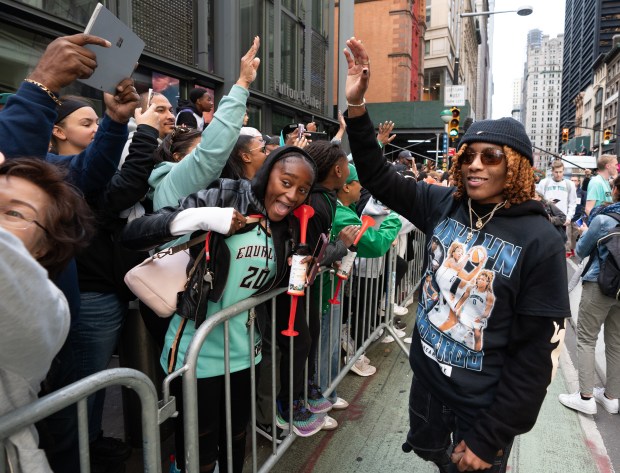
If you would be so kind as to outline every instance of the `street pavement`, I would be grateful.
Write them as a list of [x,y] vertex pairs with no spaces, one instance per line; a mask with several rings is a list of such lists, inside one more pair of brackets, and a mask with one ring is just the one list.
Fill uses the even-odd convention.
[[[350,372],[338,388],[338,394],[352,403],[348,410],[330,414],[341,424],[336,431],[322,432],[310,438],[296,440],[272,471],[276,473],[354,473],[414,472],[418,473],[437,472],[436,467],[420,459],[413,453],[403,453],[401,446],[405,439],[408,426],[408,397],[411,373],[407,357],[395,344],[375,344],[367,354],[378,370],[374,376],[362,378]],[[515,473],[610,473],[620,468],[618,453],[620,441],[619,416],[608,415],[602,408],[596,416],[583,415],[561,405],[557,399],[560,393],[577,391],[577,382],[574,329],[569,325],[567,344],[561,355],[559,369],[549,388],[537,422],[533,430],[515,439],[508,471]],[[570,295],[572,317],[571,324],[576,324],[577,311],[582,286],[577,285]],[[600,376],[604,380],[604,346],[597,347],[597,367]],[[413,322],[413,304],[405,320],[409,323],[406,332],[410,334]],[[267,454],[271,444],[260,443],[262,454]],[[569,278],[577,266],[569,261]]]

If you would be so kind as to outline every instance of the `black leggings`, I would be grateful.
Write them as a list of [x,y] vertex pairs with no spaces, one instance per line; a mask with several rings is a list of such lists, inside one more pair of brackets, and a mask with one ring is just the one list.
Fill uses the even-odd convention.
[[[225,376],[221,376],[197,379],[198,409],[199,455],[200,473],[210,473],[214,471],[217,461],[219,465],[219,471],[224,473],[228,472],[226,440],[225,402]],[[231,373],[230,379],[231,387],[231,412],[233,473],[242,473],[245,456],[246,428],[249,421],[251,410],[251,387],[250,368],[237,372]],[[179,420],[176,424],[175,439],[177,465],[183,472],[185,465],[185,456],[183,421],[184,414],[181,379],[176,378],[171,385],[171,392],[176,398]]]

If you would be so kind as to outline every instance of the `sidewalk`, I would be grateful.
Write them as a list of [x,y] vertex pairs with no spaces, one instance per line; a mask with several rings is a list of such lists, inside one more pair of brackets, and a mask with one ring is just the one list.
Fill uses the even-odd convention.
[[[408,429],[408,396],[411,379],[411,372],[407,357],[393,344],[376,344],[367,354],[378,370],[374,376],[363,378],[353,374],[346,376],[337,393],[351,403],[348,410],[332,414],[341,424],[336,431],[318,434],[307,439],[297,439],[284,457],[272,471],[277,473],[292,472],[302,473],[353,472],[373,473],[396,472],[436,473],[436,467],[420,459],[413,453],[404,454],[401,449]],[[565,352],[561,359],[569,365],[562,364],[549,389],[535,428],[530,432],[516,439],[511,456],[510,471],[521,473],[596,473],[602,458],[594,459],[590,451],[592,438],[584,436],[579,415],[563,407],[557,400],[558,393],[567,392],[568,387],[565,383],[565,368],[570,378],[573,368]],[[412,316],[408,316],[406,332],[410,333],[412,326]],[[268,449],[269,445],[261,443],[261,448]]]

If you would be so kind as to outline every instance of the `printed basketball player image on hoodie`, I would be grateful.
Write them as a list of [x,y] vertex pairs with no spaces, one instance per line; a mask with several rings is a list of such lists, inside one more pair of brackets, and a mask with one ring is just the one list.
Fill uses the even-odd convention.
[[[482,334],[492,310],[495,298],[493,292],[492,283],[494,279],[494,272],[482,269],[488,258],[487,252],[483,246],[475,246],[467,251],[464,243],[455,241],[450,246],[447,252],[448,256],[435,271],[436,285],[431,284],[433,275],[430,269],[424,283],[423,292],[433,293],[432,288],[438,288],[440,294],[428,315],[430,322],[439,329],[454,340],[476,351],[482,351]],[[442,245],[437,238],[433,238],[433,245]],[[433,260],[433,268],[437,263]],[[425,303],[427,311],[429,305]],[[431,259],[433,251],[431,247]]]

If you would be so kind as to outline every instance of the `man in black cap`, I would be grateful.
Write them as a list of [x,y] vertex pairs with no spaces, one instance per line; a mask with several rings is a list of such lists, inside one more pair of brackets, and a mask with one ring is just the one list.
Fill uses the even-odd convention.
[[[362,185],[384,204],[410,221],[425,234],[429,252],[433,241],[441,246],[443,258],[434,264],[429,253],[412,338],[410,362],[413,371],[409,410],[411,427],[402,448],[436,464],[441,472],[472,471],[505,472],[513,438],[530,430],[534,425],[556,367],[563,339],[565,318],[570,316],[563,240],[549,221],[542,205],[534,199],[533,155],[531,143],[522,124],[511,118],[479,121],[472,124],[463,137],[451,169],[455,183],[454,187],[431,185],[403,177],[386,161],[374,139],[374,127],[366,110],[364,97],[370,78],[370,60],[362,42],[351,37],[345,50],[348,66],[346,97],[348,106],[347,129],[353,157]],[[432,299],[424,300],[424,294],[436,294]]]
[[413,156],[411,152],[407,150],[404,150],[399,152],[397,160],[394,164],[396,170],[400,172],[407,171],[411,171],[413,166],[415,165],[415,161]]
[[203,88],[193,88],[189,94],[189,100],[180,99],[177,110],[176,126],[184,126],[202,131],[205,124],[203,116],[203,112],[208,114],[213,108],[213,100],[207,89]]

